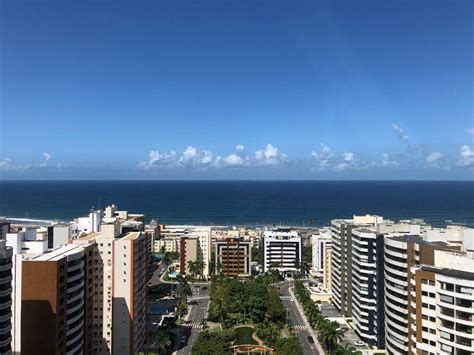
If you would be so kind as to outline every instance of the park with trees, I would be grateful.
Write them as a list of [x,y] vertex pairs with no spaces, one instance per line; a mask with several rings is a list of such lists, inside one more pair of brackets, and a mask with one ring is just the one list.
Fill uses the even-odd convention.
[[[200,333],[192,349],[192,354],[198,355],[211,354],[230,354],[232,345],[250,342],[274,348],[276,354],[295,355],[302,355],[303,351],[298,339],[292,332],[286,310],[282,304],[276,283],[281,281],[279,273],[272,270],[263,275],[243,280],[235,278],[227,278],[221,275],[213,276],[209,292],[210,298],[210,304],[208,316],[209,321],[220,324],[213,330],[206,330]],[[238,339],[241,328],[251,329],[250,338],[243,342]]]

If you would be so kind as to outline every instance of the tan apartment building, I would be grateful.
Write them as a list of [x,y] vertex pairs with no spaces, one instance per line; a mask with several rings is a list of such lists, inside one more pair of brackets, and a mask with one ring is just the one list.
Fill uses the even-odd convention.
[[94,282],[95,290],[93,300],[93,348],[95,354],[129,354],[132,348],[136,353],[142,347],[146,333],[144,322],[146,315],[146,279],[148,251],[147,236],[141,232],[132,232],[124,235],[120,233],[120,226],[118,222],[101,225],[101,231],[74,240],[75,244],[93,245],[94,253]]
[[199,259],[198,249],[199,247],[199,242],[198,238],[182,237],[180,240],[180,247],[179,251],[180,255],[180,275],[189,275],[190,273],[189,266],[189,262],[194,262],[202,259]]
[[92,332],[92,295],[94,288],[92,282],[91,271],[92,248],[69,244],[46,253],[23,260],[21,270],[22,277],[21,298],[21,354],[27,355],[34,354],[49,354],[53,355],[72,354],[92,354],[91,336]]

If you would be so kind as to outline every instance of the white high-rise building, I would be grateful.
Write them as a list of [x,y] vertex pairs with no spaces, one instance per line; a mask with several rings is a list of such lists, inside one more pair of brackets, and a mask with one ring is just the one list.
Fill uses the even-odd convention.
[[272,268],[279,270],[279,272],[287,276],[292,276],[295,272],[300,271],[297,264],[301,265],[302,259],[302,241],[297,232],[287,228],[273,228],[275,229],[265,230],[262,239],[263,257],[263,271],[266,272]]
[[315,273],[320,274],[324,272],[325,262],[327,258],[326,252],[331,246],[331,230],[328,228],[321,228],[315,233],[311,236],[312,252],[312,269]]
[[197,258],[203,261],[204,265],[203,274],[206,277],[210,276],[211,251],[211,227],[197,227],[189,231],[188,237],[193,238],[197,238],[199,243],[198,244],[198,254]]
[[352,317],[352,233],[352,229],[363,226],[368,227],[372,227],[383,222],[383,217],[372,215],[366,215],[364,216],[355,216],[351,219],[337,219],[331,221],[331,239],[332,243],[331,264],[331,291],[333,296],[332,301],[335,306],[344,316]]
[[409,314],[412,326],[417,330],[411,334],[412,351],[424,354],[445,354],[468,355],[474,353],[474,337],[473,333],[474,325],[474,260],[472,254],[456,253],[437,250],[434,254],[434,266],[421,265],[416,269],[412,283],[417,291],[416,297],[413,301],[416,312]]
[[11,345],[13,353],[21,353],[21,297],[22,273],[22,261],[25,257],[43,254],[48,248],[48,240],[45,233],[37,233],[37,228],[23,228],[22,230],[15,232],[8,233],[6,236],[6,245],[12,249],[12,319],[12,343]]

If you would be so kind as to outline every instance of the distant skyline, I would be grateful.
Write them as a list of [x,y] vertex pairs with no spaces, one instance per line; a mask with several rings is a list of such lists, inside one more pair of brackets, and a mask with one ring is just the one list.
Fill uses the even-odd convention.
[[189,2],[155,1],[0,1],[0,179],[244,179],[433,180],[470,180],[474,179],[473,2],[469,1],[268,1],[211,1]]

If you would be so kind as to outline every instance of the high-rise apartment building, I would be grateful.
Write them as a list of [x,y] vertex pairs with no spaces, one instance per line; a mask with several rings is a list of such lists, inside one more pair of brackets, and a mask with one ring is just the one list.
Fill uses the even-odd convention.
[[133,232],[128,234],[124,237],[116,240],[114,244],[113,277],[113,322],[112,326],[113,334],[113,344],[112,348],[113,354],[122,355],[138,353],[142,348],[145,341],[146,331],[146,301],[147,288],[146,284],[147,270],[147,241],[144,234],[139,232]]
[[9,221],[8,221],[4,218],[0,218],[0,239],[4,239],[6,236],[10,231],[10,227],[11,225]]
[[324,268],[327,257],[326,252],[330,249],[331,245],[331,233],[330,229],[327,228],[319,230],[311,236],[312,254],[312,269],[315,273],[320,274],[324,273]]
[[199,246],[199,238],[182,237],[180,241],[180,275],[188,275],[192,273],[189,267],[190,262],[195,262],[198,260],[202,261],[198,252]]
[[416,291],[416,297],[412,306],[416,313],[408,314],[415,329],[411,336],[413,346],[408,353],[419,354],[447,354],[466,355],[474,353],[474,338],[473,334],[474,324],[474,261],[472,253],[458,253],[439,251],[435,251],[434,266],[422,265],[415,269],[414,277],[411,281]]
[[438,241],[428,241],[419,235],[404,235],[393,237],[385,238],[384,245],[385,301],[385,345],[388,354],[413,354],[416,336],[416,325],[410,315],[416,313],[416,296],[418,291],[414,285],[415,276],[414,269],[420,265],[434,265],[435,250],[460,251],[462,245],[458,242]]
[[363,227],[353,228],[351,234],[351,245],[352,255],[351,259],[352,305],[352,313],[354,328],[360,337],[367,343],[380,349],[384,347],[385,341],[385,323],[384,318],[385,314],[384,303],[384,242],[387,237],[405,234],[420,234],[420,225],[415,223],[407,222],[393,223],[388,220],[373,227]]
[[292,276],[295,272],[299,271],[299,265],[301,265],[302,257],[302,241],[297,232],[287,228],[275,228],[273,229],[264,231],[262,240],[263,260],[263,271],[266,272],[272,268],[278,269],[280,273],[287,276]]
[[94,280],[95,290],[93,300],[94,305],[93,332],[93,345],[94,353],[119,355],[140,352],[146,332],[145,326],[146,308],[146,277],[148,252],[146,234],[139,232],[121,234],[120,222],[116,222],[101,225],[101,231],[97,233],[92,233],[74,240],[74,244],[92,244],[94,251]]
[[241,238],[226,238],[228,239],[216,241],[216,266],[219,272],[225,276],[236,277],[246,277],[251,276],[251,241],[245,241]]
[[92,334],[92,300],[93,284],[90,275],[92,271],[90,260],[93,256],[91,248],[69,244],[48,252],[21,261],[21,295],[17,295],[21,300],[21,354],[27,355],[32,354],[92,354],[92,347],[90,335]]
[[383,222],[383,218],[379,216],[367,215],[363,216],[355,216],[351,219],[337,219],[331,221],[331,240],[332,244],[331,265],[332,272],[331,283],[332,300],[337,309],[346,317],[352,317],[352,229],[359,227],[372,227]]
[[12,354],[12,349],[11,345],[12,341],[12,325],[11,321],[12,315],[12,259],[13,253],[12,248],[7,246],[5,240],[0,240],[0,354]]
[[199,242],[198,247],[198,258],[203,261],[204,268],[203,269],[203,274],[206,278],[210,276],[211,251],[211,233],[212,231],[210,227],[197,227],[190,230],[188,235],[192,238],[197,238]]
[[330,245],[326,245],[325,249],[325,254],[323,274],[323,287],[327,290],[331,290],[332,282],[332,246]]

